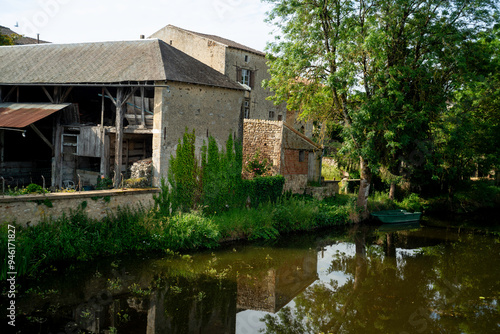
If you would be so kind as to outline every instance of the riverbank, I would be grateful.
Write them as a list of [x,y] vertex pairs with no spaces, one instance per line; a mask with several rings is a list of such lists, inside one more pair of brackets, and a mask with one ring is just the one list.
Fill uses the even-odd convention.
[[[292,232],[310,231],[314,229],[349,225],[360,221],[360,213],[355,204],[356,196],[352,195],[340,195],[320,201],[306,196],[285,196],[274,202],[261,203],[255,208],[233,208],[211,214],[204,214],[201,210],[162,216],[161,210],[149,210],[139,207],[122,207],[113,214],[102,219],[91,218],[85,211],[80,208],[56,220],[47,220],[35,226],[26,227],[10,224],[15,227],[15,262],[18,276],[33,275],[47,269],[49,265],[70,261],[89,261],[95,258],[124,253],[163,252],[194,250],[204,248],[212,249],[227,241],[267,239],[271,240]],[[374,211],[397,208],[413,211],[436,212],[440,209],[446,211],[446,206],[441,204],[442,198],[422,199],[413,194],[400,201],[389,200],[387,194],[377,193],[369,198],[369,210]],[[1,279],[6,278],[8,259],[8,234],[9,224],[2,224],[0,247],[5,257],[0,272]],[[497,187],[487,192],[488,200],[483,200],[482,205],[499,206],[500,192]],[[484,189],[475,189],[475,193],[469,193],[470,202],[479,207],[480,197],[484,195]]]
[[80,208],[56,220],[46,220],[34,226],[22,227],[15,224],[2,224],[0,247],[6,258],[2,261],[1,276],[3,280],[7,272],[8,236],[7,230],[15,226],[15,260],[18,276],[33,275],[53,264],[64,261],[87,261],[99,257],[131,252],[166,252],[216,247],[221,243],[232,240],[245,239],[275,239],[286,233],[311,230],[321,227],[343,226],[351,223],[357,215],[353,197],[347,196],[320,201],[304,197],[291,196],[278,199],[275,203],[263,203],[255,208],[235,208],[208,215],[198,211],[168,215],[161,215],[158,210],[146,210],[140,207],[133,208],[129,207],[120,208],[113,214],[99,220],[92,218]]

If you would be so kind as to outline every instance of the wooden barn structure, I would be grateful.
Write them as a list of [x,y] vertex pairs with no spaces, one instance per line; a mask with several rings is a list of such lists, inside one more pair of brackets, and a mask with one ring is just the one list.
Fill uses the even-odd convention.
[[186,127],[214,137],[222,144],[232,132],[241,135],[242,127],[241,107],[245,88],[227,77],[160,40],[145,40],[68,44],[48,44],[0,47],[0,176],[12,184],[40,183],[42,179],[56,188],[78,183],[94,184],[100,175],[113,177],[115,187],[119,186],[134,161],[152,157],[155,186],[167,172],[169,155],[175,152],[175,146]]

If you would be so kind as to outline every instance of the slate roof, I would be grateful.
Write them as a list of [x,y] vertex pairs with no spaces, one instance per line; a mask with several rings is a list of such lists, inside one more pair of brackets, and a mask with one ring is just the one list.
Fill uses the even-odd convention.
[[103,42],[68,44],[46,44],[15,46],[0,46],[0,84],[66,84],[99,83],[112,83],[158,81],[173,81],[242,90],[241,86],[224,75],[175,48],[157,39],[147,40]]
[[236,42],[219,36],[207,34],[205,34],[184,29],[172,25],[168,25],[159,31],[170,28],[181,30],[198,36],[212,40],[227,46],[231,48],[237,49],[253,53],[258,55],[265,56],[266,54],[265,53]]
[[[41,43],[39,44],[46,43],[51,43],[46,41],[40,40],[33,38],[23,36],[21,37],[15,41],[15,45],[19,45],[36,44]],[[8,28],[9,27],[0,26],[0,34],[5,35],[9,35],[9,36],[13,34],[19,35],[21,35],[17,33]]]

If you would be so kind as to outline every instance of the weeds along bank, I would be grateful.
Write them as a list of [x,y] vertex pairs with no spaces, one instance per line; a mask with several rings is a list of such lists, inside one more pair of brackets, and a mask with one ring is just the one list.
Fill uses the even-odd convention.
[[[217,247],[224,240],[244,238],[251,239],[274,239],[288,232],[314,229],[320,227],[343,225],[349,223],[349,210],[353,201],[341,206],[332,199],[321,202],[310,199],[291,197],[260,203],[255,209],[237,208],[207,215],[201,211],[179,212],[167,214],[159,207],[147,212],[140,209],[121,208],[115,215],[99,220],[89,218],[82,210],[76,210],[69,215],[53,221],[45,221],[27,228],[16,226],[16,267],[19,276],[37,273],[48,265],[62,261],[86,261],[98,257],[130,252],[134,253],[149,252],[165,252]],[[2,225],[0,248],[6,258],[2,261],[1,276],[3,280],[7,272],[7,224]]]

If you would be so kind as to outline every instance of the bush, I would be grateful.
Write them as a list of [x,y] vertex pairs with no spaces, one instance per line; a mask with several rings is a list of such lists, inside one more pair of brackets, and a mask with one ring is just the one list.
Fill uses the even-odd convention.
[[22,194],[28,194],[39,193],[37,194],[47,193],[48,191],[42,188],[42,186],[35,184],[32,183],[27,186],[27,187],[23,189]]
[[244,180],[244,188],[248,189],[251,202],[253,207],[256,207],[262,203],[270,202],[275,203],[282,196],[285,179],[282,175],[275,176],[258,177],[251,180]]
[[170,249],[174,250],[185,249],[194,249],[202,247],[208,248],[212,248],[218,245],[219,236],[220,234],[217,226],[212,220],[197,213],[183,213],[160,219],[151,222],[152,226],[149,231],[152,237],[150,242],[153,249]]

